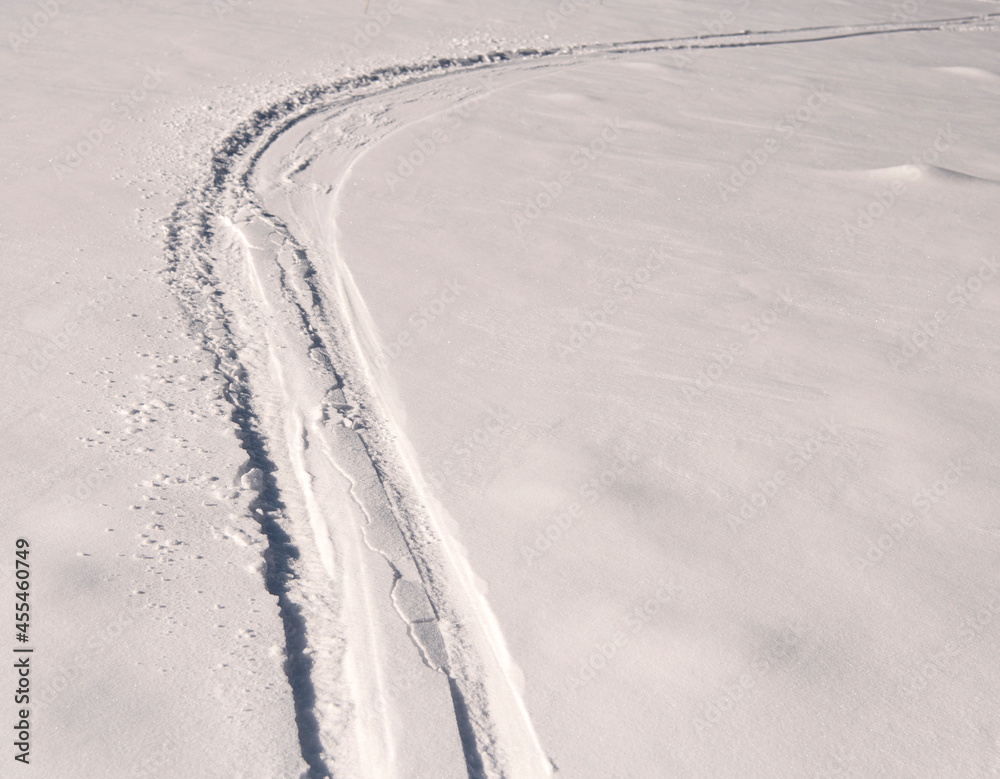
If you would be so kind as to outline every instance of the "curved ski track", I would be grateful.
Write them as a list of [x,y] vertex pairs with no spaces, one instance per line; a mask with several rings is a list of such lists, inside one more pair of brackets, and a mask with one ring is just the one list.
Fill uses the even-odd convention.
[[[269,149],[305,121],[331,122],[362,102],[477,71],[563,67],[587,60],[675,50],[728,48],[814,42],[857,36],[952,29],[995,29],[997,13],[971,17],[839,27],[820,27],[498,52],[461,58],[441,58],[304,88],[253,114],[215,147],[206,179],[178,203],[166,226],[168,277],[196,336],[215,359],[248,460],[244,470],[260,469],[257,497],[251,508],[269,540],[266,580],[270,592],[277,596],[286,634],[286,672],[292,687],[302,754],[314,778],[352,770],[379,777],[399,774],[399,728],[391,727],[393,700],[406,692],[384,678],[377,659],[386,633],[372,626],[388,601],[402,619],[424,665],[444,675],[469,776],[547,777],[554,770],[534,731],[519,689],[518,672],[472,570],[421,476],[419,466],[397,422],[380,375],[383,363],[374,327],[334,241],[313,241],[266,210],[253,181]],[[391,570],[391,586],[379,593],[373,553]],[[347,153],[356,159],[368,143],[363,136]]]

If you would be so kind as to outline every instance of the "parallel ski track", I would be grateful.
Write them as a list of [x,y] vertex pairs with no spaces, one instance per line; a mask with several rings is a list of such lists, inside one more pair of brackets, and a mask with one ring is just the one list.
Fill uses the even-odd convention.
[[[543,49],[525,48],[457,58],[448,57],[374,70],[368,74],[305,87],[253,113],[215,146],[206,179],[178,202],[166,225],[167,276],[181,303],[193,334],[213,358],[251,467],[264,471],[264,486],[252,508],[269,540],[267,587],[278,599],[285,630],[288,659],[286,670],[293,692],[301,750],[314,778],[333,774],[316,713],[318,703],[311,659],[302,652],[307,648],[307,618],[289,588],[303,544],[315,544],[315,539],[291,538],[282,517],[285,510],[283,493],[296,487],[277,480],[271,453],[275,431],[264,429],[240,354],[231,313],[223,304],[224,292],[239,281],[218,274],[216,259],[223,250],[217,232],[223,223],[254,202],[251,181],[256,164],[274,141],[305,118],[426,81],[479,70],[549,64],[560,68],[591,59],[612,58],[645,53],[811,43],[861,36],[969,29],[995,29],[1000,12],[967,17],[847,26],[830,26],[659,39]],[[439,600],[447,591],[441,582],[464,578],[436,568],[443,559],[422,556],[418,548],[426,543],[426,529],[419,526],[427,507],[416,505],[422,491],[409,481],[406,459],[391,443],[395,431],[386,430],[378,399],[366,374],[364,355],[350,354],[360,341],[351,331],[350,315],[337,309],[345,300],[325,300],[322,285],[311,283],[314,313],[301,308],[302,328],[310,340],[310,353],[328,374],[332,389],[340,388],[357,406],[362,429],[358,432],[401,526],[437,613],[449,614],[453,606]],[[474,679],[467,676],[488,659],[470,657],[464,675],[447,670],[470,777],[510,775],[492,708]],[[458,628],[450,635],[449,656],[476,652]],[[291,234],[275,223],[290,242]],[[469,615],[451,615],[459,622]],[[547,764],[537,774],[551,772]]]

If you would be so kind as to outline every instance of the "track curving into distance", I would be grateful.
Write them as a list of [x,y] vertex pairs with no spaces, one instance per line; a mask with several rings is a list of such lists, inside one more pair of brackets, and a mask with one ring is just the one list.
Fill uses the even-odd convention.
[[[401,427],[375,328],[337,245],[336,207],[341,185],[360,156],[401,125],[358,120],[361,107],[461,99],[464,87],[481,85],[484,72],[526,77],[589,60],[642,53],[805,43],[868,35],[995,27],[1000,13],[938,20],[794,29],[499,52],[459,58],[440,58],[303,88],[257,111],[216,145],[206,177],[179,201],[165,227],[168,278],[196,338],[214,358],[248,461],[244,469],[258,495],[250,507],[269,541],[265,583],[278,600],[286,637],[286,672],[293,691],[301,749],[311,777],[416,775],[405,760],[423,743],[431,752],[444,716],[459,750],[461,772],[473,776],[544,777],[554,772],[522,701],[520,673],[507,651],[499,626],[443,510],[429,490]],[[394,636],[405,629],[411,657],[401,657]]]

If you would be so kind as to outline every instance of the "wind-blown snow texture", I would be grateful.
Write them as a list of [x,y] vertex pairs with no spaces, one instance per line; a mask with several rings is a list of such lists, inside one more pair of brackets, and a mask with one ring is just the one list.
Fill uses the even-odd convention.
[[512,4],[392,3],[325,10],[305,3],[51,3],[4,8],[7,134],[0,233],[12,259],[5,267],[5,548],[24,536],[33,545],[31,765],[7,764],[27,776],[991,776],[1000,771],[997,652],[997,399],[1000,167],[993,130],[998,122],[1000,8],[989,2],[840,3]]

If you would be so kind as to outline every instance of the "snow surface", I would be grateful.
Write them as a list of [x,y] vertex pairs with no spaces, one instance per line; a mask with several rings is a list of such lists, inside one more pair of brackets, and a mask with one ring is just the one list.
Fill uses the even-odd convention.
[[[675,777],[960,777],[1000,775],[999,644],[998,402],[1000,15],[996,2],[618,2],[470,3],[398,0],[326,7],[302,1],[11,0],[0,11],[4,138],[0,214],[3,263],[3,576],[13,613],[15,538],[31,541],[31,765],[16,764],[11,745],[1,775],[51,777]],[[7,696],[11,728],[20,708]]]

